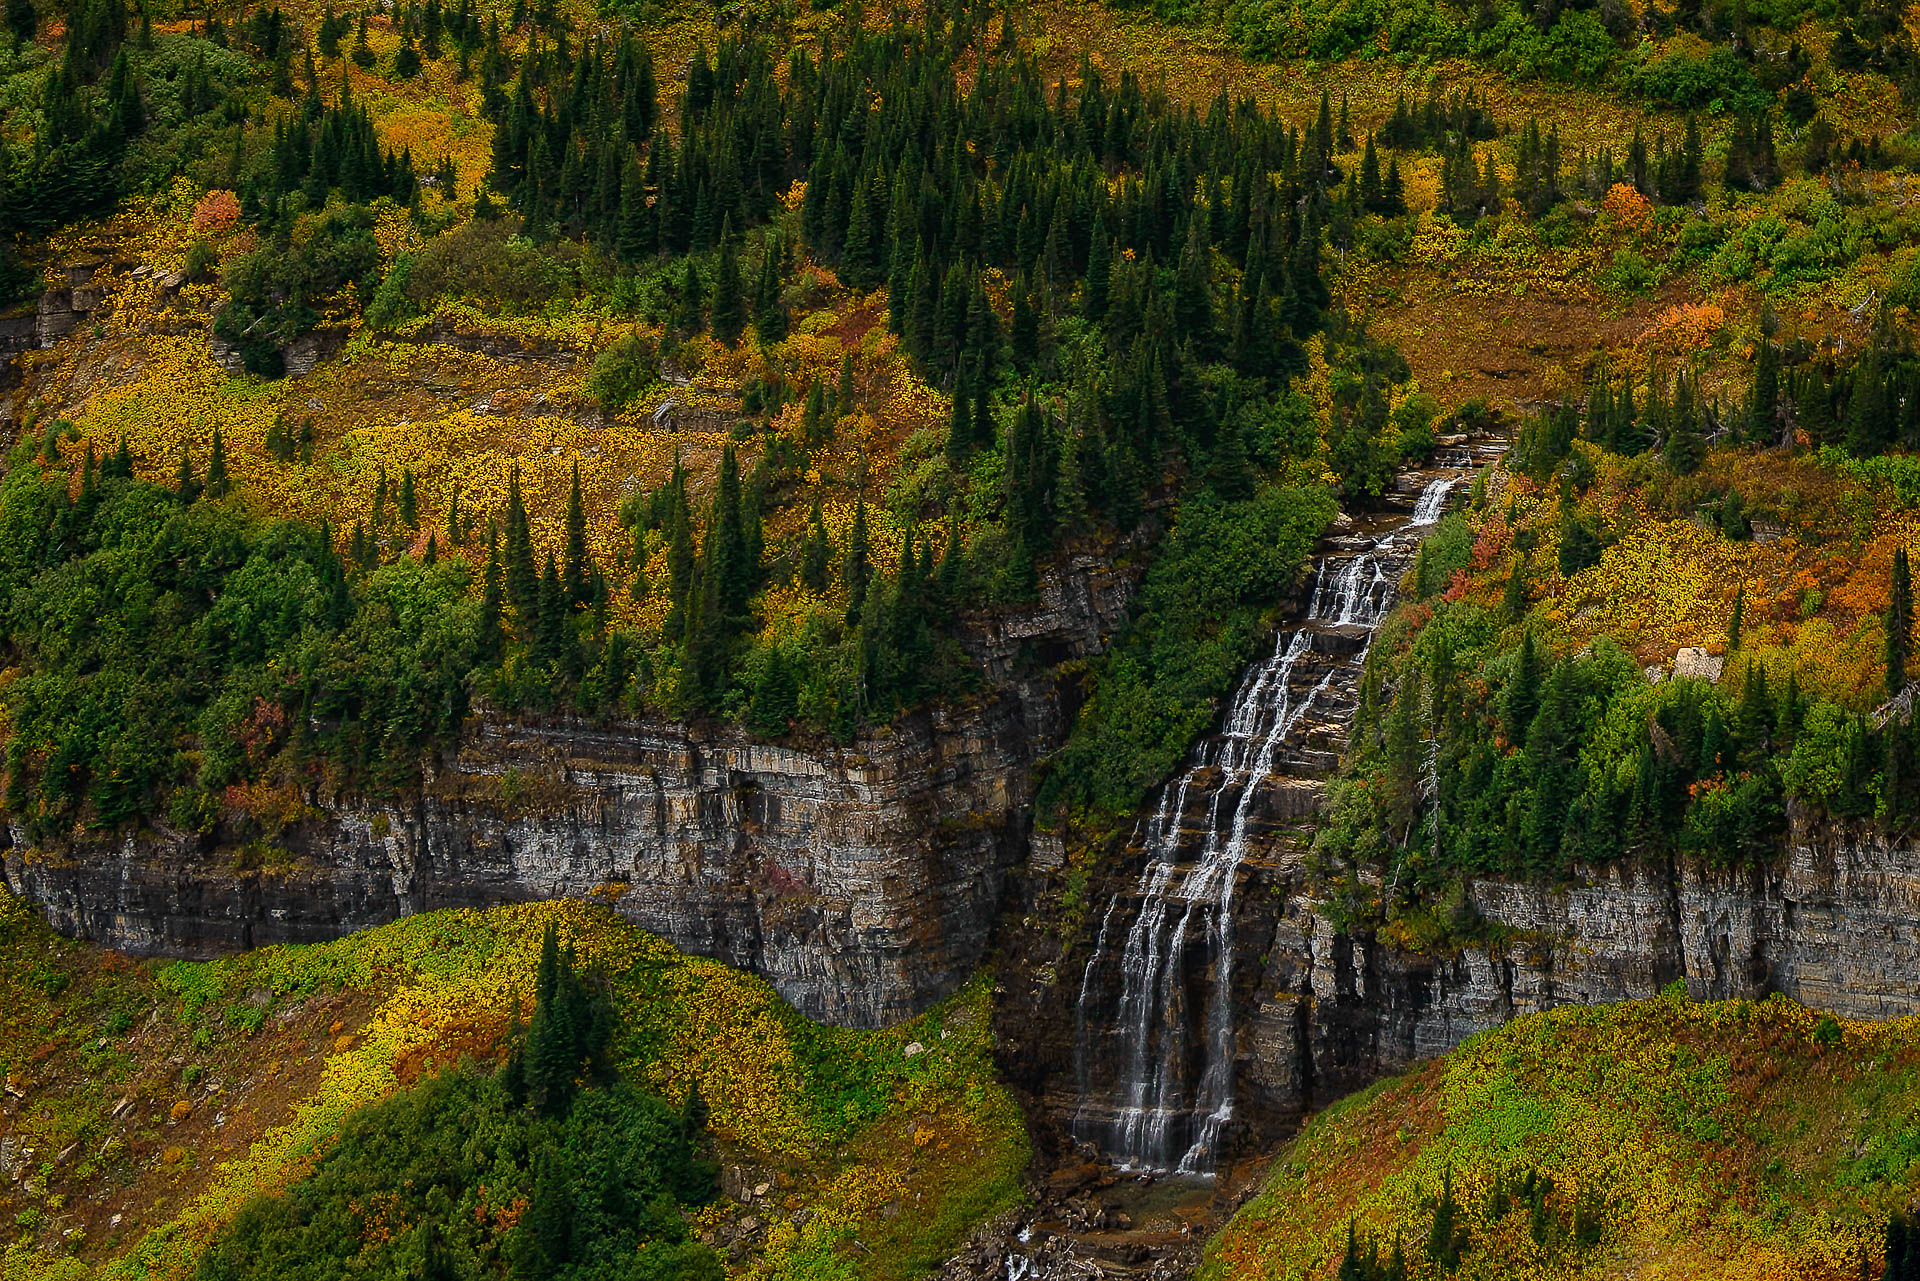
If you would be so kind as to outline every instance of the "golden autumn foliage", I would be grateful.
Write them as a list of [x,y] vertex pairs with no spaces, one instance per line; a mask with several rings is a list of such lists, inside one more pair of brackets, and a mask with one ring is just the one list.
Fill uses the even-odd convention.
[[[881,1203],[906,1195],[929,1209],[921,1230],[953,1231],[1014,1199],[1027,1148],[1019,1108],[992,1080],[986,988],[978,983],[919,1018],[882,1032],[822,1028],[797,1015],[764,981],[680,952],[625,922],[603,902],[563,901],[412,917],[325,945],[270,948],[210,963],[147,963],[108,980],[93,949],[55,939],[23,903],[0,896],[0,950],[29,982],[0,1031],[0,1064],[16,1082],[36,1052],[33,1043],[95,998],[154,1002],[155,1018],[191,1032],[189,1057],[221,1063],[218,1043],[320,1003],[345,1001],[368,1010],[357,1030],[336,1020],[319,1070],[251,1144],[207,1166],[178,1143],[155,1149],[158,1168],[190,1172],[189,1194],[108,1249],[63,1263],[72,1278],[183,1278],[204,1246],[250,1197],[283,1189],[304,1172],[348,1113],[465,1054],[497,1059],[511,1027],[530,1016],[541,938],[551,922],[584,969],[607,976],[619,1018],[614,1055],[622,1071],[675,1100],[697,1083],[725,1160],[785,1172],[808,1227],[777,1232],[748,1271],[772,1279],[838,1254],[856,1230],[870,1242],[901,1229],[874,1221]],[[113,1099],[113,1072],[40,1096],[60,1103],[41,1143],[136,1123]],[[28,1236],[5,1253],[0,1275],[12,1281],[45,1276],[46,1257]],[[182,1098],[163,1111],[176,1127],[205,1110]],[[950,1247],[923,1237],[894,1243],[904,1253]],[[65,1015],[46,994],[76,983]],[[257,1073],[268,1082],[288,1076],[277,1056]]]
[[[1889,1211],[1906,1200],[1914,1178],[1909,1150],[1920,1022],[1875,1024],[1834,1021],[1784,999],[1695,1004],[1678,984],[1656,999],[1535,1014],[1470,1039],[1452,1054],[1349,1098],[1324,1112],[1277,1155],[1267,1187],[1210,1246],[1202,1278],[1329,1278],[1337,1272],[1351,1219],[1361,1240],[1404,1241],[1411,1278],[1504,1278],[1539,1281],[1633,1275],[1650,1279],[1714,1277],[1734,1281],[1843,1281],[1879,1272],[1880,1241]],[[1469,1245],[1457,1271],[1429,1258],[1427,1245],[1443,1180],[1450,1181]],[[1553,1181],[1536,1214],[1520,1191],[1529,1175]]]

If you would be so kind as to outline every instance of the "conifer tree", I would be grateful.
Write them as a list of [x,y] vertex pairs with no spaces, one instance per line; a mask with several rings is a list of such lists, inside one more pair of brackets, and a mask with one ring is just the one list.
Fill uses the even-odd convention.
[[712,325],[714,336],[729,347],[736,345],[746,325],[746,307],[730,216],[723,223],[712,308]]
[[1525,745],[1527,734],[1540,704],[1541,665],[1532,631],[1530,627],[1523,636],[1514,671],[1503,691],[1501,709],[1503,735],[1510,746],[1521,747]]
[[782,252],[778,236],[769,236],[764,240],[756,285],[753,314],[756,333],[762,345],[771,345],[784,339],[788,332],[788,317],[782,294],[780,265]]
[[502,620],[503,590],[498,538],[490,527],[488,542],[488,554],[483,576],[483,593],[477,647],[482,660],[490,660],[498,656],[503,638]]
[[510,472],[505,534],[504,563],[506,594],[515,611],[517,624],[524,633],[533,625],[537,606],[538,572],[535,564],[530,528],[519,481],[519,473],[516,465]]
[[176,475],[175,486],[176,494],[183,504],[192,503],[199,496],[200,486],[195,475],[188,447],[183,443]]
[[689,257],[685,262],[674,318],[674,328],[682,333],[691,335],[700,331],[706,316],[704,289],[693,259]]
[[208,496],[217,499],[225,497],[229,491],[230,484],[221,429],[216,426],[213,436],[205,485],[205,491]]
[[668,556],[670,606],[662,630],[669,641],[684,639],[691,617],[696,566],[687,501],[683,486],[678,489],[669,519]]
[[824,594],[830,584],[830,567],[831,545],[825,530],[819,501],[816,496],[810,514],[807,534],[803,545],[799,573],[802,583],[816,595]]
[[802,442],[809,447],[816,447],[826,443],[832,438],[832,428],[826,413],[826,395],[823,383],[816,379],[810,386],[803,411]]
[[866,509],[863,494],[856,499],[855,515],[841,574],[841,580],[846,590],[849,602],[846,613],[847,626],[859,626],[871,576],[871,570]]

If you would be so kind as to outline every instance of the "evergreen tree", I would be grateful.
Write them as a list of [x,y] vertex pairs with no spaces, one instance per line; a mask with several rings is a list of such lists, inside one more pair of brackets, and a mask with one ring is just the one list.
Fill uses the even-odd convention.
[[810,514],[807,533],[802,550],[799,572],[801,582],[816,595],[824,594],[830,584],[830,567],[831,545],[825,530],[819,501],[816,497]]
[[538,573],[535,563],[529,523],[519,482],[519,473],[516,465],[510,472],[505,534],[504,563],[506,596],[514,608],[517,624],[524,634],[533,622],[537,605]]
[[843,418],[852,413],[855,407],[855,394],[852,352],[848,352],[843,357],[836,389],[834,411],[836,419]]
[[859,626],[871,576],[871,570],[867,520],[864,495],[857,497],[854,520],[841,573],[841,580],[847,593],[848,601],[846,622],[849,627]]
[[680,332],[689,335],[699,332],[704,323],[706,315],[704,289],[693,259],[689,256],[684,265],[674,317],[674,328]]
[[183,443],[176,475],[175,490],[178,497],[183,504],[191,503],[196,500],[200,493],[200,486],[196,478],[191,459],[187,446]]
[[696,566],[688,505],[680,472],[676,463],[674,499],[668,522],[669,610],[662,630],[669,641],[678,641],[684,638],[692,613]]
[[782,293],[780,264],[782,252],[778,236],[769,236],[764,240],[756,285],[753,314],[756,333],[762,345],[771,345],[784,339],[788,332],[788,316]]
[[833,433],[826,412],[826,395],[823,383],[817,380],[810,385],[803,411],[802,442],[810,448],[817,447],[831,440]]
[[14,46],[17,51],[26,43],[31,42],[37,34],[38,22],[37,10],[33,0],[7,0],[7,21],[14,38]]
[[488,554],[483,577],[483,594],[477,648],[482,660],[491,660],[499,655],[503,638],[502,619],[503,594],[502,573],[497,535],[489,529]]
[[712,308],[712,325],[714,336],[729,347],[736,345],[745,327],[747,318],[745,299],[730,217],[723,224]]
[[1541,664],[1531,628],[1524,633],[1513,674],[1502,691],[1501,715],[1503,737],[1513,747],[1523,747],[1540,704]]
[[204,492],[210,497],[217,499],[225,497],[230,489],[230,484],[221,429],[216,426],[213,436]]

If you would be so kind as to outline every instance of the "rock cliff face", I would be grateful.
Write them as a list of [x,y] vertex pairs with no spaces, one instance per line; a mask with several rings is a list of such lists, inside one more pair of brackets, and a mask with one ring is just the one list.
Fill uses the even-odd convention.
[[482,718],[416,797],[386,806],[337,807],[291,830],[267,857],[165,830],[36,850],[15,830],[3,858],[7,882],[65,932],[133,951],[191,956],[334,936],[416,911],[592,893],[680,947],[759,972],[809,1017],[867,1027],[903,1018],[956,988],[983,958],[1007,868],[1023,858],[1036,757],[1063,733],[1072,697],[1063,697],[1057,665],[1098,650],[1123,613],[1128,580],[1089,559],[1048,580],[1036,609],[979,623],[968,640],[990,677],[984,693],[963,707],[922,712],[847,748],[804,749],[755,743],[733,731],[660,722],[531,724]]
[[1770,869],[1728,872],[1684,864],[1651,875],[1609,870],[1576,887],[1551,888],[1485,879],[1470,887],[1476,908],[1508,940],[1439,956],[1418,955],[1336,932],[1305,897],[1289,895],[1271,941],[1266,972],[1242,1042],[1244,1074],[1260,1106],[1274,1117],[1296,1116],[1417,1059],[1445,1052],[1470,1035],[1516,1016],[1558,1006],[1648,997],[1679,979],[1695,999],[1763,998],[1775,992],[1846,1017],[1886,1018],[1920,1011],[1920,849],[1802,819],[1780,860]]
[[[1255,1155],[1292,1130],[1304,1114],[1514,1017],[1551,1008],[1650,997],[1679,979],[1695,999],[1763,998],[1775,992],[1845,1017],[1882,1018],[1920,1013],[1920,847],[1801,818],[1773,867],[1733,872],[1687,864],[1652,870],[1607,869],[1574,886],[1550,887],[1487,879],[1471,884],[1471,897],[1495,941],[1432,954],[1401,949],[1372,933],[1344,933],[1330,923],[1324,905],[1308,895],[1304,853],[1293,839],[1247,869],[1235,911],[1237,1155]],[[1083,1101],[1073,1068],[1074,1024],[1059,1015],[1080,993],[1089,947],[1083,939],[1070,949],[1041,924],[1057,902],[1059,875],[1031,867],[1013,884],[1031,928],[1011,924],[1002,1010],[1003,1069],[1030,1100],[1056,1162],[1071,1163],[1069,1127]]]

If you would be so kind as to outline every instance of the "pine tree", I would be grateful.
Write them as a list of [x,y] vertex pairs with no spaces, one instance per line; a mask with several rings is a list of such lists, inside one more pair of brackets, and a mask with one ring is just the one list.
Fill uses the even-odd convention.
[[183,443],[176,475],[175,489],[178,497],[182,503],[191,503],[196,500],[200,492],[200,485],[196,479],[188,447]]
[[857,498],[855,516],[840,577],[848,596],[846,623],[851,627],[859,625],[871,575],[867,517],[863,494]]
[[7,0],[7,21],[14,38],[14,46],[16,51],[36,37],[38,25],[37,10],[33,0]]
[[826,395],[823,383],[816,379],[810,386],[803,410],[802,443],[811,449],[831,441],[833,431],[826,414]]
[[756,286],[753,313],[756,333],[762,345],[771,345],[784,339],[788,332],[788,317],[782,293],[780,264],[782,253],[780,237],[770,235],[764,239]]
[[802,583],[818,596],[824,594],[830,583],[830,567],[831,545],[825,530],[819,501],[816,496],[811,512],[800,561],[799,575]]
[[1457,1223],[1459,1208],[1451,1189],[1451,1172],[1449,1167],[1444,1173],[1441,1195],[1435,1203],[1427,1246],[1427,1254],[1436,1264],[1450,1271],[1458,1267],[1460,1261],[1459,1230]]
[[213,436],[204,492],[210,497],[217,499],[225,497],[230,490],[230,486],[222,433],[216,425]]
[[674,328],[681,333],[690,335],[699,332],[706,320],[704,289],[693,259],[689,257],[685,262],[674,318]]
[[965,370],[962,370],[955,383],[952,399],[949,427],[945,443],[945,452],[949,462],[957,466],[962,465],[971,451],[973,440],[972,390]]
[[[681,484],[669,520],[668,555],[670,607],[662,631],[670,642],[684,639],[691,617],[696,566],[687,500]],[[679,474],[676,463],[676,480]]]
[[414,473],[408,468],[403,470],[398,500],[400,519],[409,529],[418,528],[418,509]]
[[1502,692],[1502,732],[1509,745],[1522,748],[1540,703],[1541,665],[1532,631],[1528,629],[1523,636],[1514,671]]
[[855,397],[853,355],[849,351],[843,357],[835,394],[834,414],[836,419],[843,418],[852,413],[855,407]]
[[753,567],[748,565],[740,480],[736,455],[732,445],[723,448],[714,513],[708,533],[708,574],[716,592],[716,604],[724,626],[730,629],[744,624],[749,616],[748,603],[753,587]]
[[538,574],[534,559],[530,527],[519,482],[517,465],[510,472],[505,534],[504,563],[506,594],[515,611],[517,623],[524,634],[533,622],[537,604]]
[[746,304],[730,217],[723,222],[712,308],[712,327],[714,336],[728,347],[736,345],[746,325]]
[[477,644],[479,655],[483,660],[490,660],[498,656],[503,639],[502,618],[503,606],[502,573],[497,535],[490,528],[488,543],[488,555],[483,576],[483,597]]

